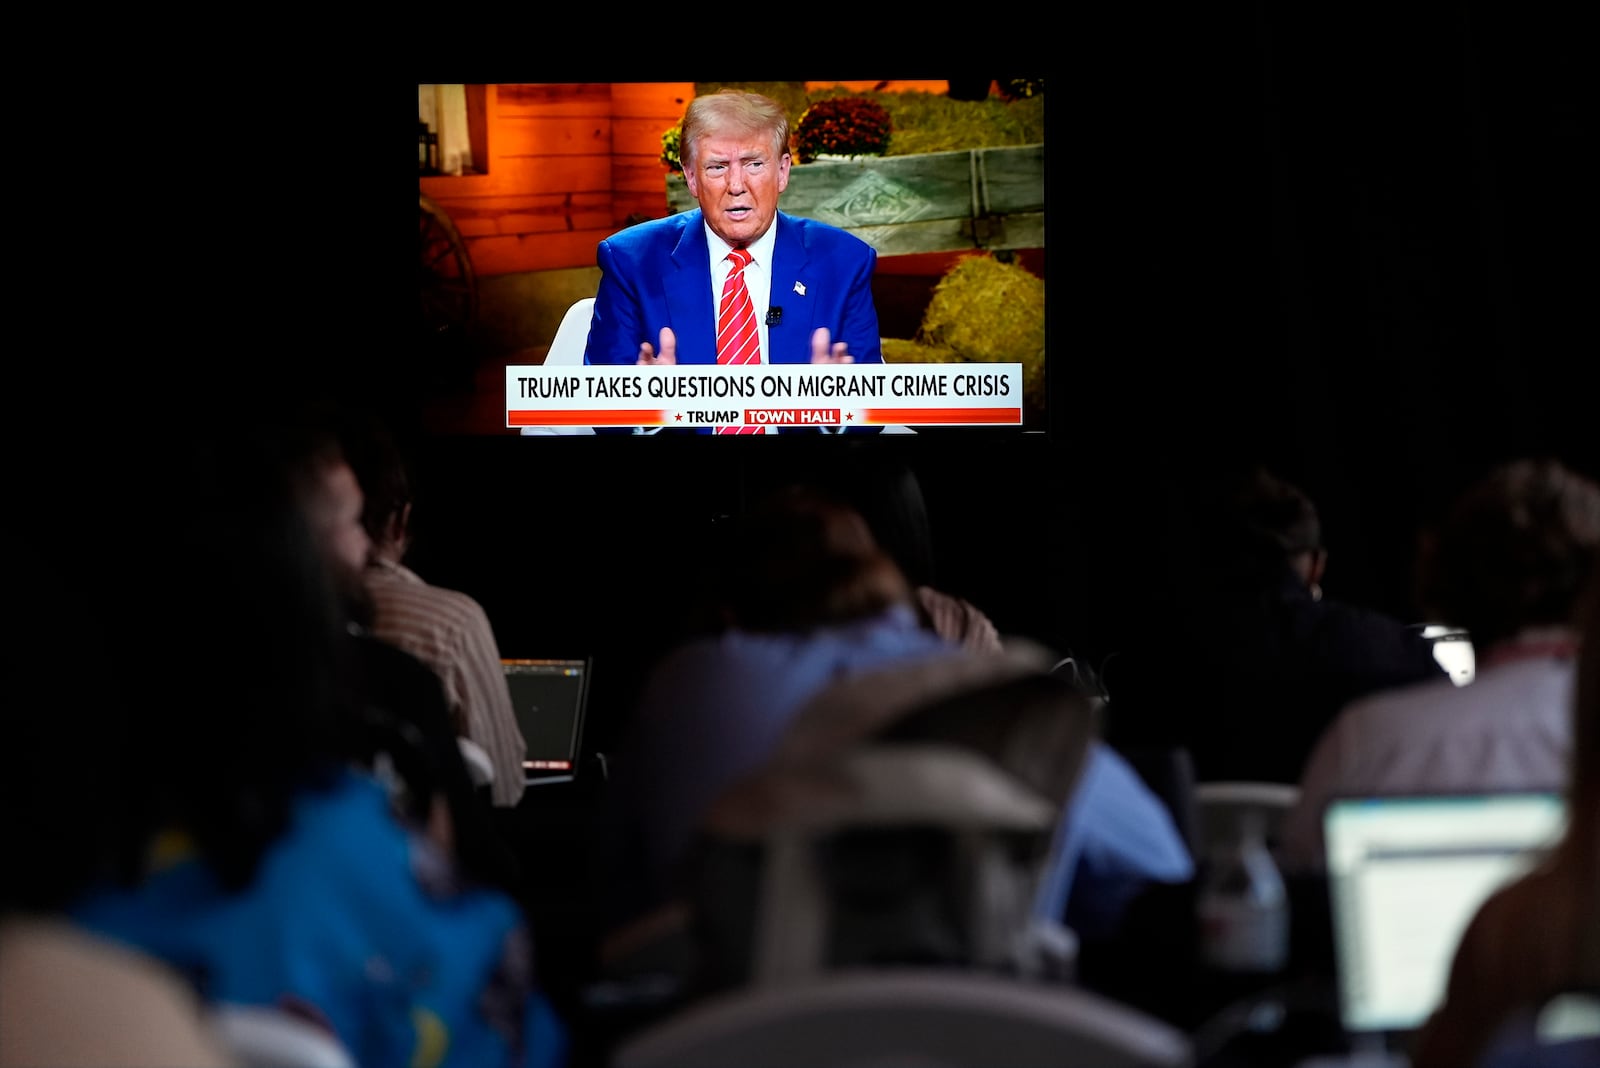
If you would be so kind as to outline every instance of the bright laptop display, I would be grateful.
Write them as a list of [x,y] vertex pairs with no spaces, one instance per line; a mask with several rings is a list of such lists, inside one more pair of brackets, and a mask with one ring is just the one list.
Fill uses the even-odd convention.
[[525,780],[528,785],[571,781],[577,774],[590,675],[590,661],[586,659],[508,659],[501,660],[516,719],[526,745]]
[[1406,1033],[1420,1027],[1439,1004],[1462,931],[1485,899],[1497,888],[1528,869],[1559,839],[1565,820],[1564,798],[1553,792],[1336,799],[1324,812],[1327,866],[1341,1017],[1345,1030],[1352,1035]]

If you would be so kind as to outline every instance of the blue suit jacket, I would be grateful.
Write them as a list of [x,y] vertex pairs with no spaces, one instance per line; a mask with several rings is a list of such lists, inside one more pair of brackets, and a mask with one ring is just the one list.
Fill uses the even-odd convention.
[[[634,365],[643,342],[658,347],[661,327],[675,331],[678,364],[715,364],[716,321],[707,242],[701,209],[695,209],[636,225],[600,242],[597,257],[602,273],[591,322],[584,363]],[[809,364],[812,333],[819,327],[829,328],[832,343],[845,341],[855,363],[882,363],[881,339],[871,286],[877,250],[840,228],[779,212],[772,264],[771,302],[784,308],[780,324],[768,327],[769,364]]]

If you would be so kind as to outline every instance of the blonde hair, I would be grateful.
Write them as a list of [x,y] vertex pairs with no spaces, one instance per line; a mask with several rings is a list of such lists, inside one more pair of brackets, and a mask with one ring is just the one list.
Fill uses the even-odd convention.
[[687,106],[681,128],[680,151],[685,170],[692,170],[697,163],[699,141],[707,136],[724,135],[742,136],[764,134],[770,137],[773,156],[779,157],[788,152],[790,129],[787,113],[779,103],[761,94],[724,88],[716,93],[695,97]]

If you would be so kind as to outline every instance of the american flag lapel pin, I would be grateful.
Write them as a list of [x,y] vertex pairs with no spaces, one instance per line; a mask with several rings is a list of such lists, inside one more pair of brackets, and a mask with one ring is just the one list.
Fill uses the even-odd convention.
[[794,290],[799,296],[804,296],[806,291],[804,284],[799,281],[794,282]]

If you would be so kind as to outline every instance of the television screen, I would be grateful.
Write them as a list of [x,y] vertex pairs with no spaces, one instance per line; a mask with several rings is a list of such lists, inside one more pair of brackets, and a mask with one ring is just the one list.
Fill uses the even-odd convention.
[[[522,83],[418,86],[423,360],[436,368],[424,420],[434,433],[531,437],[610,435],[1044,435],[1048,428],[1045,356],[1043,82],[860,81],[856,82],[706,83]],[[790,122],[790,162],[776,210],[795,221],[790,233],[818,224],[852,235],[872,249],[866,286],[879,330],[874,339],[844,338],[853,362],[818,364],[804,359],[819,326],[847,333],[836,298],[844,268],[822,255],[796,266],[790,246],[774,246],[769,271],[751,284],[760,362],[721,366],[709,350],[718,315],[701,208],[682,171],[678,128],[690,100],[725,89],[756,91],[780,104]],[[669,255],[650,260],[649,277],[624,276],[608,296],[601,246],[626,230],[676,217],[706,263],[690,285],[668,287],[662,277],[698,267]],[[684,340],[674,365],[618,361],[617,349],[662,342],[640,320],[665,308]],[[613,302],[625,290],[632,303],[626,316]],[[590,352],[591,325],[608,350]],[[638,269],[613,258],[612,273]]]

